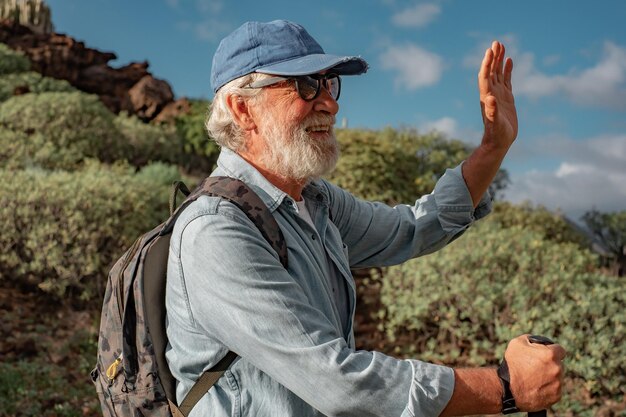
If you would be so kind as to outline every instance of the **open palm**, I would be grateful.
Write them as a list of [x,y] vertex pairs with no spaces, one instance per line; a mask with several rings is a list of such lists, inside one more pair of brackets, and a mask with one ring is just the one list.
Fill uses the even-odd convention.
[[500,42],[494,41],[491,47],[486,52],[479,71],[478,81],[482,114],[485,128],[485,135],[483,139],[483,143],[498,147],[508,148],[516,138],[518,131],[518,122],[511,82],[513,63],[509,57],[504,61],[505,47]]

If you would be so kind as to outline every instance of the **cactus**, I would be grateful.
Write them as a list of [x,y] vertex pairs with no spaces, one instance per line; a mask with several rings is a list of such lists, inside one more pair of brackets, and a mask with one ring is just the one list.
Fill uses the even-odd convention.
[[54,29],[51,19],[51,13],[50,9],[46,4],[44,0],[0,0],[0,19],[5,19],[15,24],[20,24],[28,27],[35,32],[41,34],[53,33]]

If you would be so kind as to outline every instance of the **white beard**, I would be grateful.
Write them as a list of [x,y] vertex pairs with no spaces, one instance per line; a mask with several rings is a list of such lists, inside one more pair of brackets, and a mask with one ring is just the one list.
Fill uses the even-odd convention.
[[[283,123],[275,117],[270,116],[261,128],[262,135],[266,140],[265,152],[262,156],[264,166],[270,169],[276,175],[282,178],[299,182],[307,182],[329,173],[335,168],[339,155],[339,147],[332,127],[335,122],[334,116],[319,114],[309,117],[297,126],[291,126]],[[313,138],[307,131],[307,127],[325,125],[331,126],[327,137],[323,140]]]

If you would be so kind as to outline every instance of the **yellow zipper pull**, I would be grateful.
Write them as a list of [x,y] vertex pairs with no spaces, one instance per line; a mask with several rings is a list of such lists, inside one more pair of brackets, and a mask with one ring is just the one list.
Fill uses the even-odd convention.
[[106,371],[106,375],[107,377],[111,382],[115,378],[118,372],[118,368],[122,361],[123,355],[124,354],[119,354],[121,355],[117,358],[115,360],[108,368]]

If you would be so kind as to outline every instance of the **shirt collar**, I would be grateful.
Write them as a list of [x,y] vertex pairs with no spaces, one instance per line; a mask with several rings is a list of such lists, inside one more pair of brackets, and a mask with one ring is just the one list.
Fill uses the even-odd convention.
[[[253,166],[235,152],[227,148],[222,148],[217,163],[218,167],[213,171],[212,176],[226,176],[238,179],[245,183],[255,191],[266,205],[270,211],[274,211],[281,205],[285,198],[293,200],[289,195],[274,185],[269,181]],[[321,187],[314,181],[305,186],[303,190],[303,197],[314,199],[318,201],[327,203],[327,198],[321,191]]]
[[275,186],[264,177],[258,170],[239,155],[231,150],[226,148],[222,148],[217,163],[218,167],[213,171],[212,176],[226,176],[238,179],[242,181],[255,191],[269,209],[273,211],[281,204],[285,198],[290,198],[287,194]]

